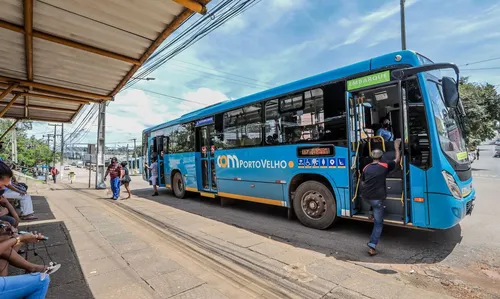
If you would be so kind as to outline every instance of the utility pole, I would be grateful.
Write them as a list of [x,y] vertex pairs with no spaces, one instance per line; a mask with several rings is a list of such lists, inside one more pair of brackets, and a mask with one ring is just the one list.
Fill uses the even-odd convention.
[[128,164],[129,162],[129,146],[127,142],[126,149],[126,160]]
[[56,167],[56,140],[57,136],[60,136],[57,133],[57,127],[61,126],[63,125],[53,124],[49,124],[49,126],[53,126],[54,128],[54,132],[53,137],[54,135],[53,153],[53,167]]
[[14,128],[12,130],[12,137],[11,135],[12,140],[11,145],[12,143],[12,161],[15,165],[16,164],[18,163],[17,146],[17,128],[15,125]]
[[134,143],[134,174],[137,174],[137,169],[138,169],[137,165],[138,163],[137,159],[136,142],[136,138],[132,139]]
[[[47,159],[45,162],[47,169],[46,167],[45,172],[45,181],[48,182],[48,168],[49,162]],[[48,135],[43,135],[43,137],[47,137],[47,145],[50,150],[50,136],[51,138],[52,134],[46,134]]]
[[401,36],[402,50],[406,50],[406,41],[405,22],[405,0],[400,0],[400,4],[401,22]]
[[60,171],[60,175],[61,175],[60,179],[62,180],[63,178],[63,174],[64,168],[63,163],[64,165],[64,124],[61,124],[61,156]]
[[107,103],[95,104],[99,106],[98,120],[97,141],[96,148],[96,189],[106,188],[104,182],[105,166],[105,131],[106,115],[106,111]]

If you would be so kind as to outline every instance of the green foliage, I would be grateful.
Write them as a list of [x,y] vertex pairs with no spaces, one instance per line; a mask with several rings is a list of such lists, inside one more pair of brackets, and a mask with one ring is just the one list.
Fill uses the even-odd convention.
[[481,142],[495,137],[497,131],[495,131],[497,122],[500,118],[500,96],[493,85],[487,83],[483,84],[469,82],[468,78],[466,77],[460,79],[460,96],[462,100],[466,114],[464,119],[464,123],[466,134],[466,142],[471,146],[478,146]]
[[[54,157],[52,150],[47,144],[47,140],[37,139],[33,136],[29,137],[25,128],[18,124],[16,127],[17,141],[18,165],[28,167],[44,164],[52,162]],[[2,150],[0,152],[0,157],[7,162],[12,160],[11,154],[12,142],[12,134],[9,133],[4,137]],[[13,122],[4,119],[0,119],[0,132],[5,132]],[[60,161],[60,153],[56,153],[56,161]]]

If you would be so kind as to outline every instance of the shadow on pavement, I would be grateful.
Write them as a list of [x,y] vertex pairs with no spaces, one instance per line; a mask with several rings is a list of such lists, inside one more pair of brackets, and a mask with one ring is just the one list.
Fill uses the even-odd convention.
[[374,257],[367,256],[366,247],[372,228],[372,223],[343,219],[327,230],[316,230],[305,227],[296,220],[290,222],[287,218],[287,211],[283,208],[243,201],[237,201],[229,207],[220,207],[220,200],[191,195],[188,199],[180,200],[172,196],[170,191],[161,188],[159,197],[150,197],[152,191],[148,188],[132,190],[133,194],[181,210],[241,228],[291,245],[316,251],[342,260],[381,263],[401,264],[422,263],[431,264],[440,262],[448,256],[462,240],[460,224],[448,230],[436,231],[428,231],[389,226],[385,226],[379,248],[380,254]]
[[[61,268],[51,276],[51,280],[48,292],[46,298],[50,299],[69,298],[94,298],[84,277],[76,255],[73,249],[72,241],[65,224],[61,221],[44,224],[32,224],[26,223],[19,227],[20,230],[40,232],[49,237],[49,240],[33,244],[24,245],[22,248],[26,251],[23,255],[28,261],[38,264],[47,264],[51,261],[61,264]],[[24,274],[25,271],[9,266],[9,275]]]
[[[56,219],[50,208],[48,203],[45,197],[41,196],[30,196],[32,197],[33,207],[34,212],[36,217],[38,218],[37,221],[46,220],[51,220]],[[20,222],[23,223],[25,222]]]

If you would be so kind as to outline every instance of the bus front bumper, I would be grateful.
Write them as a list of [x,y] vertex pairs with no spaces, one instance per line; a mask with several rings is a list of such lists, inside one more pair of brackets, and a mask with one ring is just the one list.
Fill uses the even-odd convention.
[[475,200],[476,198],[475,189],[468,195],[459,201],[451,195],[435,194],[428,194],[430,223],[428,228],[437,229],[448,229],[458,224],[466,215],[471,215],[475,205]]

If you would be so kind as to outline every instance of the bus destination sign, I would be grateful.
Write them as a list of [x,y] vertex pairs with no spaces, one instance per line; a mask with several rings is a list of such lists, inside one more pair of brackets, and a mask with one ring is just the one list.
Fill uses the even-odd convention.
[[297,156],[300,157],[322,156],[334,156],[334,146],[332,145],[328,145],[324,146],[319,146],[299,147],[297,149]]
[[198,127],[198,126],[202,126],[206,125],[211,124],[214,122],[214,118],[212,117],[208,117],[197,121],[196,122],[195,126]]

